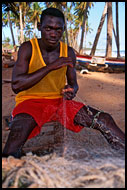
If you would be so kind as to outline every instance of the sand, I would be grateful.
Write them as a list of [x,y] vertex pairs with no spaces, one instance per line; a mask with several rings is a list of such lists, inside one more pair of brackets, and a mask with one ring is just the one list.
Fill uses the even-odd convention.
[[[79,90],[75,99],[75,100],[83,102],[86,104],[105,111],[111,114],[120,128],[124,131],[125,131],[125,73],[116,74],[114,73],[109,73],[93,72],[89,72],[89,74],[82,74],[81,75],[79,71],[77,71],[77,78],[79,86]],[[11,84],[9,83],[3,83],[2,86],[2,115],[5,116],[10,115],[13,108],[14,108],[15,104],[15,95],[13,91],[11,89]],[[12,68],[2,68],[2,79],[11,79],[12,72]]]
[[[12,157],[4,158],[2,159],[3,177],[3,188],[12,187],[20,187],[19,182],[20,176],[25,176],[25,183],[22,178],[22,183],[26,185],[26,187],[45,188],[51,187],[55,188],[66,187],[77,187],[106,188],[125,188],[125,175],[124,152],[116,151],[111,148],[107,142],[99,132],[95,130],[91,129],[83,129],[80,133],[76,134],[70,131],[66,131],[66,139],[64,143],[64,148],[66,147],[63,157],[56,153],[52,153],[49,155],[40,157],[32,154],[25,156],[20,159],[15,159]],[[90,72],[87,74],[81,74],[77,70],[77,77],[79,86],[79,90],[75,99],[75,100],[83,102],[86,104],[105,111],[111,114],[120,128],[125,132],[125,73],[116,74],[112,73]],[[15,99],[15,94],[12,92],[10,83],[2,83],[2,117],[10,115],[13,108],[14,108],[15,104],[14,97]],[[11,79],[12,68],[2,68],[2,79]],[[5,131],[3,124],[2,126],[2,149],[6,141],[8,133],[8,131]],[[20,166],[15,165],[18,161]],[[11,184],[10,179],[13,179]],[[9,172],[7,177],[7,171]]]

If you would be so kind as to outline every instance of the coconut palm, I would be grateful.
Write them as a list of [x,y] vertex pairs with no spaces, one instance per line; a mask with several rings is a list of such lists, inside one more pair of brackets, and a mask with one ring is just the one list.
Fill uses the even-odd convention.
[[120,57],[120,50],[119,45],[120,47],[119,36],[119,25],[118,12],[118,2],[116,2],[116,29],[117,43],[117,57]]
[[113,24],[112,19],[112,2],[107,2],[107,40],[106,53],[106,57],[112,57],[112,27],[113,26],[112,22]]
[[8,25],[7,12],[3,11],[5,12],[2,12],[2,27],[6,27]]
[[[10,11],[14,13],[16,15],[14,16],[18,16],[16,17],[20,19],[20,30],[22,31],[23,30],[22,21],[21,23],[22,19],[22,12],[21,8],[20,3],[16,2],[11,3],[9,2],[5,2],[3,5],[5,8],[6,6],[5,11],[9,12],[8,13],[8,19],[11,31],[12,36],[14,36],[13,33],[12,26],[10,18]],[[24,33],[22,32],[21,33],[21,39],[23,39],[22,34]],[[20,18],[19,16],[19,12],[20,10]],[[15,44],[14,41],[13,44]],[[18,10],[19,8],[19,11]]]
[[34,27],[34,37],[36,37],[37,24],[40,20],[40,15],[43,9],[44,8],[40,6],[38,2],[32,2],[32,6],[31,6],[29,11],[27,15],[28,19],[27,18],[28,22],[28,23],[32,23]]
[[10,8],[8,4],[3,4],[4,11],[5,11],[2,15],[3,20],[2,24],[3,22],[6,26],[7,23],[9,23],[9,25],[11,33],[12,38],[13,46],[15,46],[15,42],[14,35],[12,27],[12,24],[10,18]]
[[8,37],[4,39],[4,42],[8,45],[10,42],[10,38]]
[[88,2],[86,2],[86,4],[84,8],[83,14],[84,14],[83,18],[82,29],[81,40],[79,50],[79,54],[83,48],[83,42],[84,38],[85,28],[87,16],[88,8],[90,3]]
[[11,12],[12,11],[16,16],[17,14],[17,16],[19,19],[20,33],[20,43],[23,43],[24,41],[23,28],[24,30],[25,24],[25,18],[27,13],[30,8],[30,6],[31,2],[13,2],[13,8],[11,5],[10,7],[11,3],[7,3],[9,4]]
[[93,56],[95,53],[97,45],[100,35],[102,29],[105,19],[105,18],[107,14],[107,3],[106,1],[105,5],[102,15],[99,25],[97,31],[93,45],[91,51],[90,55]]
[[71,6],[66,7],[66,13],[67,11],[66,15],[67,27],[68,31],[67,29],[68,43],[70,46],[73,46],[73,42],[75,37],[76,37],[76,30],[74,28],[74,24],[75,20],[74,22],[76,16],[74,14],[73,15],[71,11],[72,7],[72,3]]
[[81,36],[79,51],[80,54],[83,48],[84,34],[86,31],[85,24],[86,26],[86,21],[88,17],[89,10],[87,9],[92,8],[90,7],[94,4],[91,2],[76,2],[75,7],[75,14],[78,15],[78,19],[79,19],[81,23],[80,24],[82,29]]
[[[108,16],[107,23],[107,49],[109,45],[110,46],[112,46],[111,45],[112,43],[112,31],[110,30],[113,30],[114,35],[116,43],[117,49],[117,57],[120,57],[119,44],[119,30],[118,15],[118,2],[116,2],[116,33],[115,31],[113,21],[112,21],[112,10],[111,9],[111,13],[108,11],[108,15],[109,13],[111,14],[111,15],[109,18]],[[95,54],[96,48],[99,38],[104,22],[107,14],[107,3],[106,1],[104,9],[100,22],[95,38],[91,51],[90,55],[93,56]],[[110,54],[108,53],[109,51],[109,49],[107,50],[108,52],[106,54],[106,56],[111,56],[112,49],[111,48],[111,47],[110,48]],[[111,8],[112,9],[112,3],[110,6],[110,10]],[[110,38],[109,35],[109,30],[110,32]],[[108,10],[109,10],[109,5],[108,6]]]
[[[86,30],[84,36],[85,43],[84,44],[84,48],[86,48],[86,37],[89,31],[90,34],[93,30],[88,23],[88,18],[85,23],[85,28]],[[89,44],[91,44],[90,41]]]
[[25,36],[24,34],[24,40],[27,41],[32,38],[34,37],[33,30],[32,32],[31,27],[27,22],[25,29],[25,34],[24,32]]
[[73,21],[73,26],[72,31],[73,29],[72,34],[73,34],[71,38],[70,36],[72,42],[71,45],[77,52],[79,51],[78,47],[78,43],[77,43],[79,35],[80,35],[81,31],[81,23],[82,23],[78,16],[74,14],[73,13],[73,18],[72,23]]
[[23,28],[23,14],[22,16],[23,11],[23,7],[22,3],[19,3],[19,7],[20,19],[20,35],[21,39],[20,37],[20,43],[23,43],[24,41]]
[[27,13],[30,8],[30,4],[32,3],[29,2],[18,2],[19,6],[20,21],[20,32],[21,36],[20,40],[21,38],[20,43],[23,43],[24,41],[24,37],[23,30],[25,26],[25,17]]

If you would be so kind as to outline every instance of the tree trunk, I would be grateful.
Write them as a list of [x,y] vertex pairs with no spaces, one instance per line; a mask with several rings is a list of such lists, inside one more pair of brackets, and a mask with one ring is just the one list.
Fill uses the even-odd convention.
[[[86,31],[84,34],[84,43],[85,41],[84,45],[85,50],[86,48]],[[85,30],[86,28],[86,21],[85,23]]]
[[34,26],[34,38],[36,38],[36,34],[37,24],[37,19],[35,17]]
[[[67,25],[67,21],[66,17],[67,19],[66,15],[66,11],[64,11],[61,4],[59,4],[58,10],[59,8],[61,12],[62,11],[65,17],[65,34],[67,42],[68,46],[69,45],[68,36]],[[64,38],[62,38],[63,40],[64,42]]]
[[107,1],[105,4],[104,11],[103,11],[99,26],[97,31],[95,39],[92,47],[90,55],[93,56],[94,56],[96,49],[97,45],[100,35],[102,29],[105,19],[107,12]]
[[10,14],[8,10],[8,14],[6,15],[8,15],[8,19],[9,25],[11,32],[13,44],[13,48],[15,45],[15,41],[13,32],[12,25],[10,19]]
[[82,30],[81,39],[79,50],[79,54],[80,54],[83,48],[84,32],[85,32],[85,24],[87,17],[87,13],[89,5],[89,2],[86,2],[86,8],[84,12],[83,22],[82,26]]
[[79,50],[77,41],[78,41],[79,36],[81,28],[81,26],[79,24],[79,28],[73,42],[73,46],[71,47],[75,47],[74,48],[78,53]]
[[119,46],[120,48],[119,37],[119,26],[118,13],[118,2],[116,2],[116,29],[117,43],[117,57],[120,57],[120,49]]
[[106,53],[106,57],[112,57],[112,27],[113,26],[112,22],[113,24],[112,19],[112,2],[107,2],[107,42]]
[[114,24],[112,22],[112,27],[115,39],[116,45],[117,48],[117,36],[115,31]]
[[20,17],[20,28],[21,38],[20,43],[23,43],[24,41],[23,29],[23,25],[22,14],[22,5],[19,5]]
[[16,40],[19,45],[18,35],[19,31],[16,23],[15,21],[16,34]]
[[69,45],[68,35],[67,26],[67,22],[66,11],[64,12],[61,6],[61,9],[65,17],[65,31],[67,43]]
[[116,33],[114,27],[114,23],[112,27],[115,39],[116,45],[117,47],[117,38]]

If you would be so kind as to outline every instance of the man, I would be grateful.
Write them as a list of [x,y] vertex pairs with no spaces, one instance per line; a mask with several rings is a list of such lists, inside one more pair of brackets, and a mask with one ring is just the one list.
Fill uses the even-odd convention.
[[[40,24],[38,22],[38,28],[41,32],[41,39],[36,38],[22,44],[18,53],[18,58],[13,69],[12,80],[12,89],[17,94],[16,99],[16,105],[12,114],[13,118],[11,126],[11,130],[3,152],[3,156],[12,155],[16,157],[20,157],[22,148],[27,139],[29,139],[39,134],[40,130],[44,123],[51,121],[57,121],[64,125],[65,123],[64,113],[65,111],[64,107],[66,106],[66,128],[75,132],[79,132],[84,127],[90,127],[98,130],[105,136],[109,143],[115,147],[122,146],[122,141],[124,141],[124,134],[117,126],[111,116],[107,113],[103,113],[76,101],[72,100],[76,95],[78,88],[75,66],[76,58],[73,48],[69,47],[60,40],[63,34],[65,27],[65,22],[63,13],[57,9],[53,8],[48,8],[42,12]],[[67,84],[65,83],[67,78]]]

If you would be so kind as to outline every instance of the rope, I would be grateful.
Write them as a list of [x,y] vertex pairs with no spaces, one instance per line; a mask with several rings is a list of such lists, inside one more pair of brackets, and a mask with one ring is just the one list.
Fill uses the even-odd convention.
[[97,122],[98,118],[100,114],[101,113],[105,113],[102,111],[100,111],[96,114],[95,114],[94,118],[90,127],[90,128],[94,128],[94,126]]
[[[101,113],[105,113],[103,112],[105,111],[101,110],[95,114],[91,125],[90,128],[94,128],[94,126],[97,122],[98,118],[100,114]],[[93,115],[92,110],[91,112],[88,106],[86,106],[88,114],[89,115]],[[86,105],[84,101],[77,95],[76,96],[79,100],[80,101]]]

